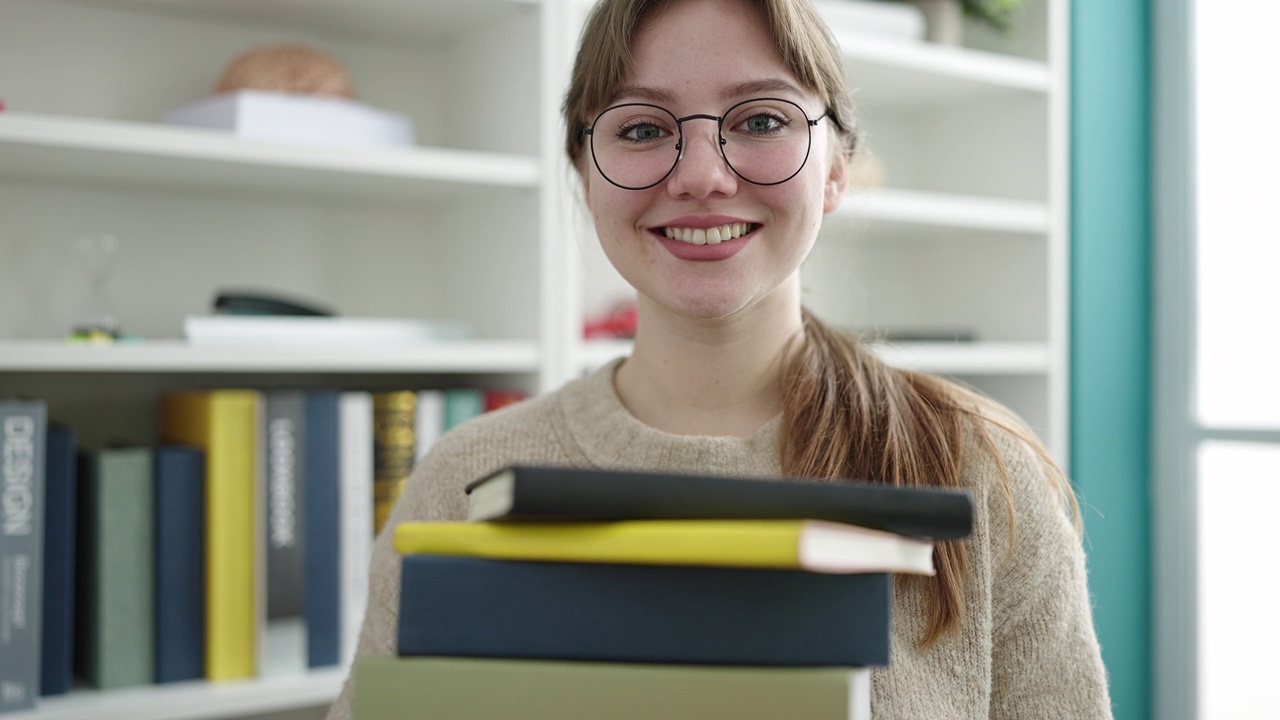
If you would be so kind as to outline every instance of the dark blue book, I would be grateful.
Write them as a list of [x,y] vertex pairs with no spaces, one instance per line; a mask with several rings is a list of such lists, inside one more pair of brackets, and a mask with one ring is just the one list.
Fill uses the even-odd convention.
[[44,591],[40,694],[47,696],[67,693],[73,684],[74,640],[76,489],[77,466],[76,453],[77,435],[72,427],[51,424],[46,433],[44,559]]
[[156,448],[154,459],[155,487],[155,677],[157,684],[202,679],[205,675],[205,571],[205,453],[193,446],[162,445]]
[[420,655],[682,664],[857,667],[889,663],[890,611],[890,580],[887,574],[827,574],[799,571],[706,567],[510,561],[435,555],[406,555],[402,561],[398,646],[399,655]]
[[303,484],[304,508],[305,619],[307,631],[307,661],[311,668],[339,663],[341,627],[340,600],[339,463],[339,392],[328,390],[307,391],[305,407],[306,423],[304,461],[306,478]]

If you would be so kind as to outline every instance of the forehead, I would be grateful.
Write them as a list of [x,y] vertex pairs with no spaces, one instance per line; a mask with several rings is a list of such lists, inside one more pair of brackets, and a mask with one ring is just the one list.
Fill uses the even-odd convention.
[[755,4],[742,0],[682,0],[647,19],[635,35],[631,78],[615,96],[614,100],[631,99],[658,100],[671,103],[725,101],[763,94],[787,97],[804,96],[801,84],[789,70],[778,51],[763,12]]

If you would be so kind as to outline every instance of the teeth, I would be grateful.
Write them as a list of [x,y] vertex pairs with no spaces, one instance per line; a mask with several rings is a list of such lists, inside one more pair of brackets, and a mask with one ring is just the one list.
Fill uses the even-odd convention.
[[723,241],[740,237],[750,231],[755,226],[748,223],[733,223],[707,229],[681,228],[665,227],[664,232],[665,237],[696,245],[717,244]]

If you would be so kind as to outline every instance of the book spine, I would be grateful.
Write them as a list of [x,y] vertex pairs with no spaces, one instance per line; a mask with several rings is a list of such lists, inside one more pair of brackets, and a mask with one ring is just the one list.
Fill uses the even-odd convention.
[[340,398],[339,442],[340,452],[339,478],[340,490],[340,581],[341,595],[339,603],[342,618],[341,625],[340,660],[346,664],[353,660],[367,602],[369,567],[373,541],[373,409],[371,393],[361,391],[345,391]]
[[465,422],[481,415],[484,411],[484,390],[477,388],[451,388],[444,391],[445,408],[444,419],[444,427],[446,431],[458,426]]
[[505,561],[451,556],[415,555],[403,557],[398,636],[398,654],[655,663],[783,666],[863,666],[888,664],[890,576],[880,573],[836,575],[783,570]]
[[90,453],[79,496],[81,527],[78,559],[83,584],[77,588],[77,664],[80,674],[101,690],[148,684],[154,681],[154,619],[153,453],[148,447],[106,449]]
[[303,459],[303,449],[306,444],[306,427],[304,409],[304,394],[300,391],[271,391],[265,397],[267,476],[265,499],[267,514],[267,620],[300,616],[304,608],[303,568],[305,513],[305,485],[306,469]]
[[615,720],[704,720],[712,717],[737,720],[776,720],[787,717],[808,720],[870,720],[870,668],[786,668],[567,662],[496,659],[363,655],[354,664],[354,716],[363,720],[400,720],[411,707],[416,717],[443,717],[452,720],[492,720],[496,718],[519,718],[523,720],[565,720],[588,717]]
[[307,478],[305,482],[305,523],[306,551],[304,555],[305,583],[305,620],[307,631],[307,661],[310,668],[337,664],[339,657],[340,631],[341,621],[339,608],[340,584],[339,493],[340,440],[339,431],[339,392],[329,390],[316,390],[307,393],[305,406],[307,430],[304,455]]
[[381,532],[412,471],[415,457],[416,393],[412,391],[376,392],[373,397],[374,413],[374,511],[375,533]]
[[76,431],[68,426],[52,425],[48,428],[46,440],[44,567],[44,586],[40,693],[45,696],[65,694],[72,688],[75,566],[76,486]]
[[491,388],[483,391],[483,412],[492,412],[517,403],[527,398],[527,394],[523,390],[512,388]]
[[258,550],[265,520],[257,494],[260,486],[259,435],[263,412],[261,397],[257,391],[228,389],[209,391],[169,392],[162,397],[160,427],[164,442],[196,445],[206,452],[206,677],[212,681],[253,677],[257,672],[258,620],[266,611],[261,606]]
[[42,622],[45,447],[47,409],[42,400],[7,400],[0,402],[0,712],[33,708],[38,697],[41,669],[41,636]]
[[260,495],[266,517],[262,529],[264,544],[259,550],[265,572],[261,577],[265,590],[265,614],[259,618],[260,628],[258,675],[262,677],[296,675],[307,667],[307,645],[305,615],[306,494],[308,469],[304,455],[308,434],[305,392],[298,390],[274,390],[266,393],[262,404],[264,414],[262,446],[265,459],[265,482]]
[[437,389],[426,389],[418,392],[416,401],[415,444],[415,461],[420,461],[444,432],[445,426],[444,391]]
[[162,445],[155,450],[155,679],[158,684],[202,679],[205,675],[204,657],[205,583],[204,561],[205,541],[205,458],[202,450],[192,446]]

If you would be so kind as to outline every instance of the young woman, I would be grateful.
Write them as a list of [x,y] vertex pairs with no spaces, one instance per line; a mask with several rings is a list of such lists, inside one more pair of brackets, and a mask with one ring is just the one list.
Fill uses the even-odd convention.
[[[387,527],[409,519],[457,520],[466,517],[465,483],[513,462],[747,475],[869,479],[890,484],[968,488],[975,495],[975,533],[966,541],[941,544],[934,578],[902,580],[894,587],[892,665],[873,671],[873,710],[877,718],[1110,718],[1105,675],[1092,623],[1075,505],[1069,487],[1030,432],[1004,409],[940,378],[886,367],[856,341],[826,328],[802,309],[799,273],[825,215],[839,205],[856,133],[838,52],[807,0],[602,0],[588,20],[564,108],[569,155],[578,171],[601,244],[615,267],[637,291],[640,321],[633,354],[557,391],[464,425],[438,442],[410,481]],[[358,652],[394,654],[399,578],[397,559],[386,531],[376,542],[368,610]],[[329,716],[350,715],[350,681]]]

